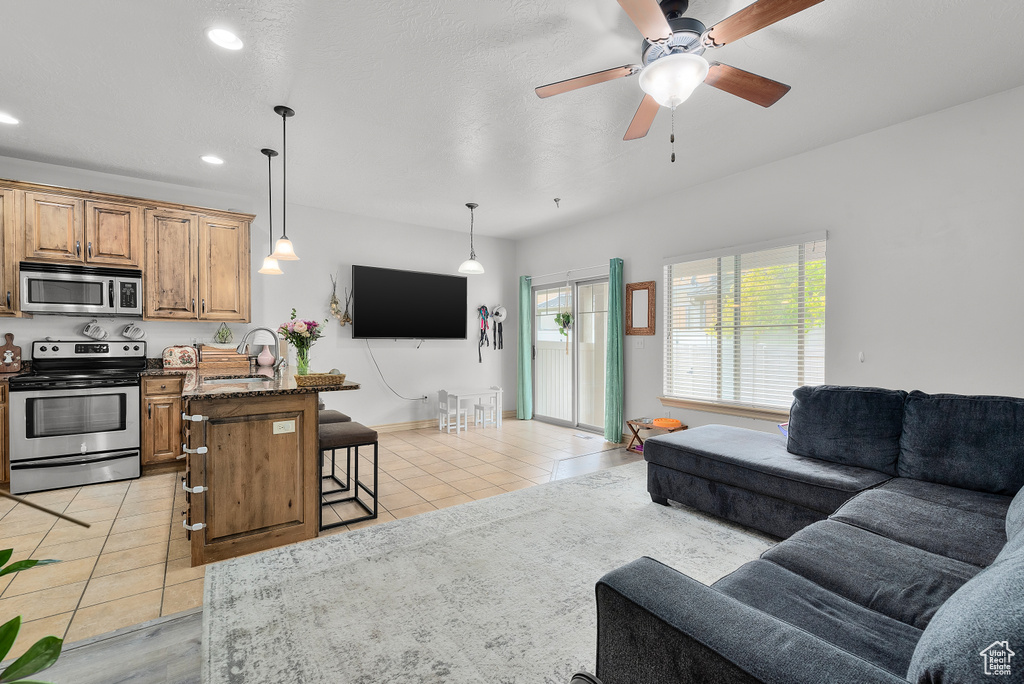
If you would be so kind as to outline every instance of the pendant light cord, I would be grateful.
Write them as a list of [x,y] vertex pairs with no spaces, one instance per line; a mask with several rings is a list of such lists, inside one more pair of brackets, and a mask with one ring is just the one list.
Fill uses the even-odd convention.
[[470,207],[471,215],[471,252],[470,259],[475,260],[476,258],[474,246],[474,207]]
[[287,155],[286,129],[287,115],[283,113],[282,118],[283,135],[282,138],[282,177],[283,181],[282,198],[282,206],[283,210],[282,219],[282,237],[287,240],[286,223],[286,203],[287,181],[286,175],[287,171],[286,159]]
[[274,234],[272,222],[272,155],[268,154],[268,205],[269,227],[269,234],[270,240],[269,245],[270,249],[267,255],[273,255],[274,249]]

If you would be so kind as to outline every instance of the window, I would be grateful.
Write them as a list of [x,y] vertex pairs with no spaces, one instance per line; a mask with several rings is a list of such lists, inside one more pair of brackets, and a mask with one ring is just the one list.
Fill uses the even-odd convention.
[[666,310],[664,377],[664,394],[668,398],[768,409],[788,409],[792,402],[792,391],[800,385],[824,383],[825,329],[825,239],[665,265]]

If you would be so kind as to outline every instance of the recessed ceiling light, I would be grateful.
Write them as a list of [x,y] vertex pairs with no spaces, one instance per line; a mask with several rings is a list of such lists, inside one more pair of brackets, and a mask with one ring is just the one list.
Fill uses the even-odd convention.
[[13,125],[20,124],[19,120],[8,114],[0,111],[0,123]]
[[220,165],[224,163],[224,160],[216,156],[212,155],[205,155],[200,158],[206,163],[214,165]]
[[217,45],[226,49],[233,50],[239,50],[243,47],[243,43],[240,38],[230,31],[218,28],[207,30],[207,35],[210,40]]

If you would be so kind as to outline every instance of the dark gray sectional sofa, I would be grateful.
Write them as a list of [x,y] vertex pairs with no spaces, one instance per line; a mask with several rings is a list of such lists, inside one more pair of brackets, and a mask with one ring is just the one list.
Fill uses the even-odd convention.
[[598,676],[604,684],[702,682],[941,682],[1024,681],[1024,492],[1024,399],[939,395],[878,389],[822,386],[797,389],[787,437],[721,426],[708,426],[646,440],[650,494],[657,504],[673,500],[787,539],[709,587],[648,557],[608,573],[598,584]]

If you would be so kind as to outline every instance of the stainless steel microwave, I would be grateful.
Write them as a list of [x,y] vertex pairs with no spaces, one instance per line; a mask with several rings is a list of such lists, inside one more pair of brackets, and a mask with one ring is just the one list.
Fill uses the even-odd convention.
[[21,262],[20,267],[20,308],[24,313],[103,316],[142,317],[142,277],[140,272],[126,269],[90,267],[74,265]]

